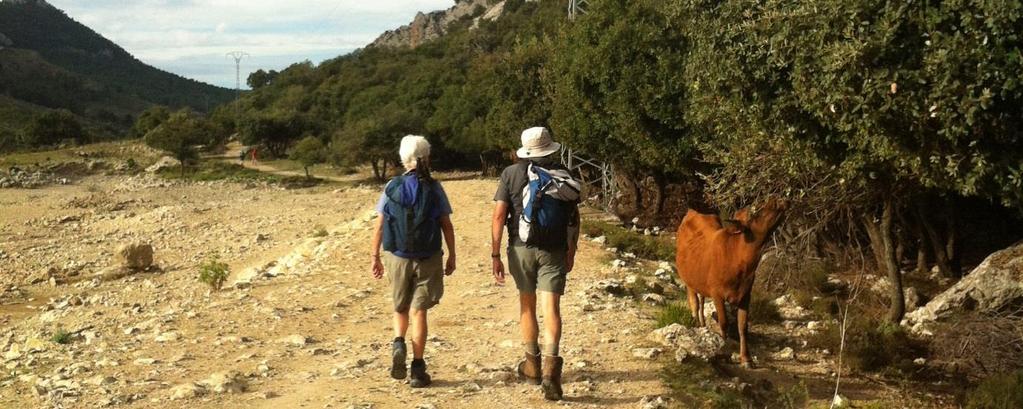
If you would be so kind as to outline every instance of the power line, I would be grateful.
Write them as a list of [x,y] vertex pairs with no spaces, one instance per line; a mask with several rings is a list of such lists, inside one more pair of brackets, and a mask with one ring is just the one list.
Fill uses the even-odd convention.
[[234,59],[236,64],[236,94],[240,96],[240,64],[243,58],[250,57],[250,54],[243,51],[234,51],[226,53],[226,56],[230,57]]

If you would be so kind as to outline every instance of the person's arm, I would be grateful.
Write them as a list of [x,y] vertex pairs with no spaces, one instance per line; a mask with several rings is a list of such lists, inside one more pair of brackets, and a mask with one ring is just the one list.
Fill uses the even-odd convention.
[[384,270],[381,260],[380,250],[382,239],[382,231],[384,215],[380,214],[377,218],[376,224],[371,243],[372,269],[372,273],[375,278],[379,279],[383,276]]
[[449,215],[445,215],[440,218],[441,228],[445,243],[447,244],[448,256],[445,271],[445,275],[450,275],[456,270],[456,254],[454,236],[454,228]]
[[500,250],[505,223],[508,211],[508,202],[501,200],[495,201],[495,206],[492,218],[492,271],[496,282],[503,285],[505,281],[505,275],[504,266],[500,256]]
[[580,215],[577,206],[568,227],[568,246],[566,264],[566,272],[571,272],[574,266],[574,261],[576,253],[577,252],[581,226],[580,221]]

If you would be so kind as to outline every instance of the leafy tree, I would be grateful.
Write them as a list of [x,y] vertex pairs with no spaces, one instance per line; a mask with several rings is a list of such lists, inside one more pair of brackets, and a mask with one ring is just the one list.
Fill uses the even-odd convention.
[[183,176],[186,166],[198,159],[197,145],[210,141],[210,130],[202,119],[188,109],[184,109],[170,115],[168,119],[144,136],[144,142],[149,146],[166,152],[181,162],[181,173]]
[[79,120],[68,110],[53,110],[37,115],[32,122],[28,124],[23,134],[23,145],[35,147],[40,146],[51,146],[69,140],[79,144],[88,142],[88,136]]
[[172,112],[167,107],[158,105],[150,108],[142,112],[132,127],[131,134],[134,137],[143,137],[149,132],[157,127],[169,118]]
[[274,70],[270,70],[269,72],[260,69],[248,75],[247,82],[250,88],[255,89],[261,88],[271,83],[277,76],[278,72]]
[[613,162],[621,168],[644,168],[673,173],[689,168],[695,148],[691,138],[687,137],[683,106],[685,100],[685,82],[680,73],[689,50],[679,24],[669,13],[670,2],[606,0],[593,2],[587,15],[566,28],[559,41],[552,63],[552,130],[573,147]]
[[290,153],[289,158],[302,164],[307,178],[311,178],[309,168],[316,164],[322,163],[327,160],[326,148],[319,138],[310,135],[299,141],[292,149]]
[[242,142],[248,145],[264,145],[268,151],[276,157],[283,157],[289,146],[301,135],[309,129],[306,118],[302,114],[292,111],[265,114],[257,114],[241,120],[239,125]]

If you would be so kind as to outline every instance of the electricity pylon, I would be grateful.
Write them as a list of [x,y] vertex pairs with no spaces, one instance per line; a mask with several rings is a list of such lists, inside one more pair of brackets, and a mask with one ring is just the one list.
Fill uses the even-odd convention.
[[236,98],[240,93],[240,63],[242,59],[251,56],[247,53],[242,51],[234,51],[226,53],[226,56],[231,57],[235,60],[236,66]]
[[589,5],[587,0],[569,0],[568,11],[568,16],[570,20],[574,20],[577,15],[584,14],[586,13],[585,7]]

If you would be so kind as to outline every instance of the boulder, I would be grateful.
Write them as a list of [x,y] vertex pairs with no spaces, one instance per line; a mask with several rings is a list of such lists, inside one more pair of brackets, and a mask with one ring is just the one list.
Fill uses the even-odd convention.
[[153,249],[150,244],[140,243],[130,243],[122,245],[115,250],[113,263],[117,266],[135,270],[145,270],[150,268],[153,263]]
[[201,382],[209,390],[215,393],[241,393],[246,391],[247,387],[247,382],[241,374],[235,371],[228,371],[230,372],[215,373],[205,380]]
[[960,281],[934,298],[925,305],[906,315],[904,324],[913,326],[942,319],[962,311],[975,311],[992,313],[1023,304],[1023,241],[992,254]]
[[206,392],[204,388],[194,383],[186,383],[172,387],[170,400],[178,400],[189,399],[201,396]]
[[718,334],[705,327],[695,328],[689,328],[676,323],[650,332],[648,339],[668,347],[675,349],[676,360],[681,361],[689,357],[694,357],[704,360],[709,360],[724,354],[725,340]]
[[147,173],[154,173],[158,172],[163,169],[169,168],[176,167],[180,165],[180,161],[169,156],[165,156],[160,158],[157,162],[150,166],[145,169]]

